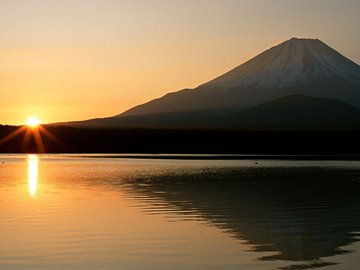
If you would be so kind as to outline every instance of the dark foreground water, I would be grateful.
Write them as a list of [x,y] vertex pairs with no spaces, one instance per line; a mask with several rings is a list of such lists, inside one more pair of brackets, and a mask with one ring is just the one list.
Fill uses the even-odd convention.
[[354,161],[223,160],[176,160],[115,158],[70,156],[0,155],[0,269],[181,269],[322,269],[358,269],[360,262],[360,162]]

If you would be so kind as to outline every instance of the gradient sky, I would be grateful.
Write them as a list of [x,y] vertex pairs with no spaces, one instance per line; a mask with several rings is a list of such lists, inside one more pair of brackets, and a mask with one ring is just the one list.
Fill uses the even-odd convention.
[[43,122],[78,120],[116,115],[131,107],[176,90],[195,87],[229,70],[274,45],[292,37],[303,37],[318,38],[356,62],[360,64],[360,37],[359,33],[360,19],[360,0],[156,0],[0,0],[0,124],[23,124],[30,115],[38,116]]

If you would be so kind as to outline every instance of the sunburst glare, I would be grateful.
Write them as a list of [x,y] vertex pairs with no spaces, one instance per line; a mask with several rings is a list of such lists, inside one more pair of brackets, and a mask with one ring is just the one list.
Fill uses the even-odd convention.
[[27,121],[27,125],[31,127],[36,127],[40,124],[40,120],[38,118],[34,117],[29,117]]
[[[52,134],[43,126],[40,124],[40,120],[35,117],[31,117],[27,120],[27,124],[21,126],[13,131],[2,138],[0,138],[0,145],[5,144],[13,139],[18,136],[24,136],[20,146],[21,151],[25,152],[29,152],[28,144],[35,143],[37,151],[35,152],[42,153],[46,152],[46,149],[43,140],[44,135],[48,139],[54,142],[58,145],[65,149],[66,149],[66,146]],[[34,151],[33,149],[29,151]]]

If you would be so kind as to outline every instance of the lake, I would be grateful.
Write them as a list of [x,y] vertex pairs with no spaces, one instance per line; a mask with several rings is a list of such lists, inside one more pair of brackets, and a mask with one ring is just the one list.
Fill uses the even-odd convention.
[[4,155],[0,156],[0,269],[153,269],[318,269],[357,269],[360,264],[360,161],[267,160],[259,159],[225,160],[175,159],[146,158],[92,155]]

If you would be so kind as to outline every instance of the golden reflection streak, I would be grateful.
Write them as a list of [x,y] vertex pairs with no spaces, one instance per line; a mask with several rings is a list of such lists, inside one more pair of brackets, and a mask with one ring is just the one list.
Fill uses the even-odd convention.
[[30,196],[33,198],[36,196],[38,180],[38,156],[33,154],[31,154],[27,156],[28,168],[28,187]]

